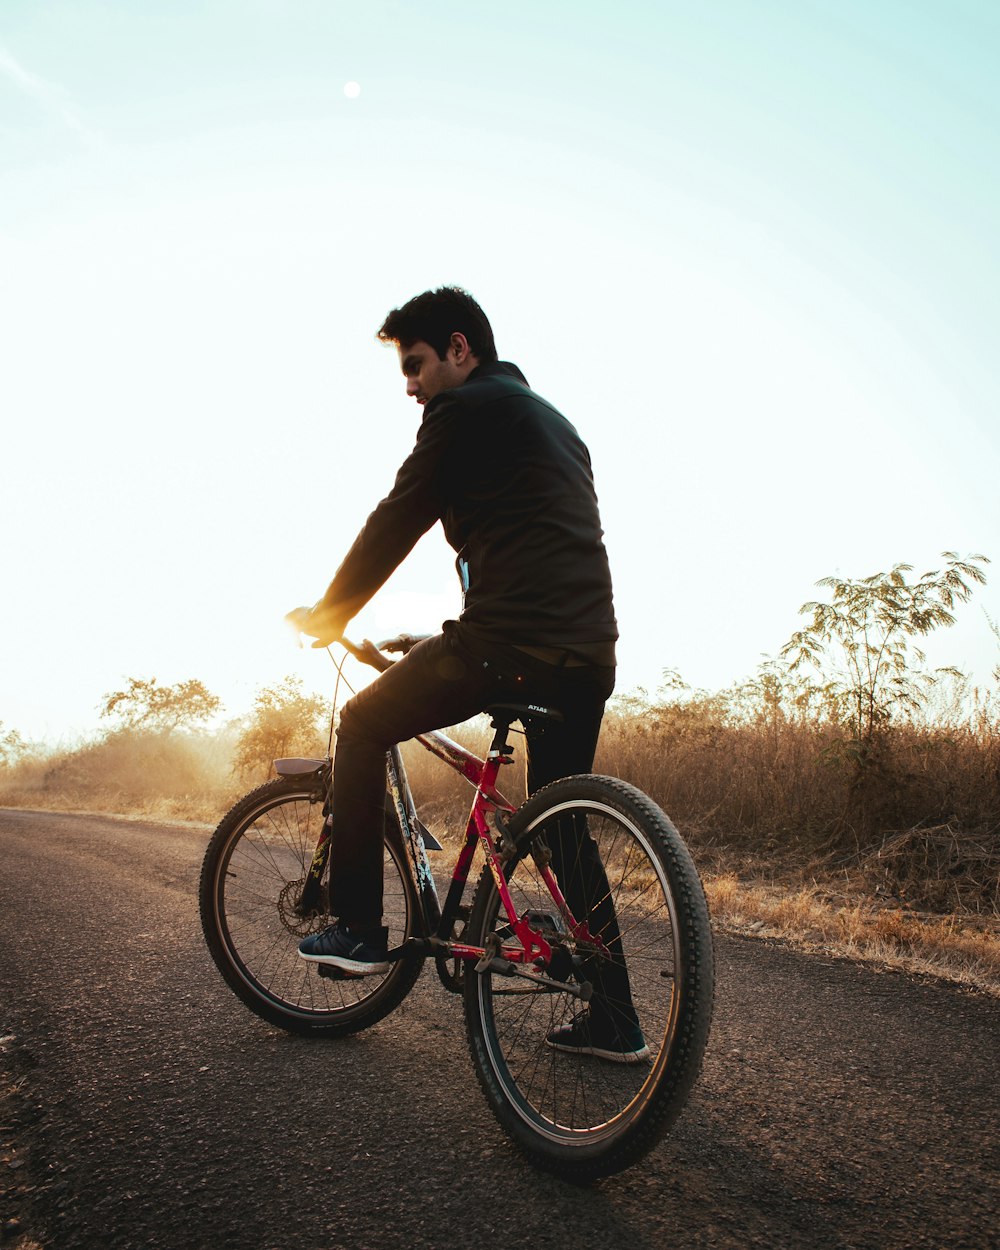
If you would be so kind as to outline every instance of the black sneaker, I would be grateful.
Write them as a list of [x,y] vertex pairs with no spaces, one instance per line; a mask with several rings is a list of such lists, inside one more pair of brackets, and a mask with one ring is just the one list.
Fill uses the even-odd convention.
[[616,1063],[633,1064],[647,1060],[651,1055],[638,1023],[618,1026],[602,1017],[593,1017],[588,1008],[575,1015],[569,1023],[553,1029],[546,1037],[547,1044],[557,1050],[584,1055],[590,1055]]
[[391,966],[387,956],[387,928],[383,927],[363,934],[352,932],[344,922],[337,922],[320,933],[305,938],[299,945],[299,953],[304,959],[337,968],[350,975],[361,976],[387,972]]

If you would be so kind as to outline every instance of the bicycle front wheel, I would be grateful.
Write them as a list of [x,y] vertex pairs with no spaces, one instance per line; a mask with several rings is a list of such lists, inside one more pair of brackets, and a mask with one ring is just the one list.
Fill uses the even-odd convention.
[[[323,787],[302,778],[280,778],[263,785],[239,801],[223,819],[207,847],[200,882],[200,912],[206,943],[223,978],[243,1003],[262,1018],[292,1032],[326,1036],[350,1034],[371,1025],[393,1010],[413,986],[423,964],[420,955],[409,955],[393,964],[387,974],[337,980],[320,975],[316,964],[301,959],[297,950],[300,939],[329,925],[331,918],[322,907],[303,917],[296,911],[323,825]],[[398,836],[392,840],[387,836],[384,848],[384,923],[388,925],[390,945],[400,945],[414,933],[418,904]]]
[[[509,822],[516,851],[504,868],[517,916],[543,932],[555,951],[542,983],[489,970],[465,976],[465,1010],[470,1049],[481,1085],[499,1122],[534,1163],[574,1181],[585,1182],[622,1170],[650,1150],[676,1119],[698,1074],[710,1027],[714,984],[712,940],[705,896],[688,850],[666,815],[640,791],[616,779],[585,774],[555,782],[530,798]],[[514,935],[491,874],[484,871],[474,897],[469,926],[470,941],[479,947],[511,945]],[[567,930],[540,870],[550,863],[576,921],[586,921],[594,941],[576,940]]]

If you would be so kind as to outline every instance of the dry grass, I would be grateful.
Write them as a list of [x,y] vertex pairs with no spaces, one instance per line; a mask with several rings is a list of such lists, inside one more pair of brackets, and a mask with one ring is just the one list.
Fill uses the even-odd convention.
[[789,882],[796,872],[850,873],[852,889],[897,902],[903,910],[1000,915],[1000,728],[984,717],[964,723],[899,725],[886,735],[866,786],[863,809],[859,814],[850,758],[838,728],[821,718],[794,718],[771,710],[749,718],[745,706],[735,710],[722,699],[621,711],[608,717],[596,768],[633,782],[653,797],[711,862],[720,854],[730,861],[750,859],[750,877],[778,872]]
[[772,884],[745,883],[732,874],[706,876],[705,886],[715,926],[722,931],[783,939],[801,947],[941,977],[978,988],[1000,997],[1000,921],[970,916],[919,914],[880,904],[865,896],[837,900],[819,885],[788,890]]

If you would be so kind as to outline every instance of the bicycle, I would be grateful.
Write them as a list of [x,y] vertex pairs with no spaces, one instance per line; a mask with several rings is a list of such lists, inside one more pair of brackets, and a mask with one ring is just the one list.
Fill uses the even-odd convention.
[[[201,874],[199,907],[207,944],[220,973],[241,1001],[260,1017],[293,1033],[338,1038],[380,1021],[404,999],[431,956],[445,990],[463,994],[468,1043],[479,1083],[499,1124],[535,1164],[571,1180],[585,1183],[628,1167],[654,1146],[674,1123],[698,1075],[710,1028],[714,989],[712,939],[704,893],[690,854],[670,820],[646,795],[620,779],[588,774],[556,780],[515,808],[496,787],[502,768],[512,763],[511,726],[562,719],[557,708],[496,703],[487,709],[494,735],[485,760],[437,730],[416,740],[476,787],[465,833],[442,906],[427,852],[443,849],[419,819],[398,746],[387,752],[384,921],[390,932],[389,972],[355,979],[298,957],[297,941],[329,924],[326,881],[332,821],[330,806],[332,758],[275,760],[278,776],[244,796],[223,818],[208,845]],[[558,1031],[582,1011],[625,1028],[638,1024],[648,1054],[628,1064],[560,1048]],[[378,647],[341,640],[346,652],[382,672],[393,663]],[[477,846],[487,861],[468,903],[464,897]],[[416,640],[403,636],[382,646],[405,652]]]

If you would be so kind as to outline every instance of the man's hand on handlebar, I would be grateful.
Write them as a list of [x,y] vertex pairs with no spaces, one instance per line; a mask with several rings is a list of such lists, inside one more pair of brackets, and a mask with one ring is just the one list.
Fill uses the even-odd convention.
[[286,614],[285,620],[299,632],[315,639],[312,644],[313,648],[324,648],[341,639],[343,632],[343,623],[334,621],[327,612],[323,610],[321,603],[310,607],[298,607]]
[[366,641],[360,649],[343,637],[343,629],[346,622],[335,621],[321,603],[311,607],[298,607],[287,613],[285,619],[300,635],[304,634],[316,640],[311,644],[315,648],[326,648],[334,642],[340,642],[353,654],[358,655],[360,650],[371,647],[377,652],[400,653],[404,655],[419,642],[432,635],[401,634],[376,644]]

